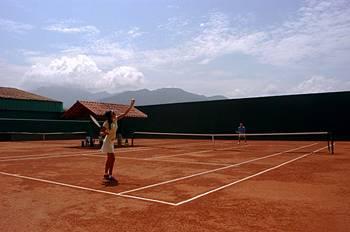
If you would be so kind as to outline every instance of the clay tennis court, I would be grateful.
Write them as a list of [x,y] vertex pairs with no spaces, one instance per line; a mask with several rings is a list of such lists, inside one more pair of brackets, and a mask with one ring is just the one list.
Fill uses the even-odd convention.
[[0,142],[0,182],[1,186],[0,225],[1,231],[348,231],[350,227],[350,142],[337,142],[335,155],[329,154],[326,141],[250,141],[239,144],[235,141],[226,140],[218,141],[214,145],[209,141],[190,139],[140,139],[135,142],[135,147],[117,148],[115,174],[119,181],[119,185],[109,185],[102,181],[105,159],[105,155],[97,149],[79,148],[80,140],[9,142]]

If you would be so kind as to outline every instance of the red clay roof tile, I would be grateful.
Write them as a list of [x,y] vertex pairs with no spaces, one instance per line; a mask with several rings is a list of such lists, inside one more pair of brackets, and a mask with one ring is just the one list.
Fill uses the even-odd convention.
[[[73,106],[64,113],[63,117],[66,118],[81,118],[88,117],[87,113],[91,114],[96,117],[102,119],[105,112],[109,110],[113,110],[118,115],[119,115],[126,111],[126,109],[130,106],[126,105],[109,103],[96,102],[90,101],[77,101]],[[147,115],[142,112],[134,107],[129,111],[129,112],[126,117],[141,118],[147,118]]]
[[0,87],[0,98],[14,99],[29,100],[49,101],[56,102],[60,102],[49,98],[32,93],[24,91],[19,89],[7,87]]

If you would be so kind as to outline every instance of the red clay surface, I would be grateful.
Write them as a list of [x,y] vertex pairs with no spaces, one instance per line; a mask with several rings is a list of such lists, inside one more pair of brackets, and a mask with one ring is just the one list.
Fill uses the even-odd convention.
[[119,181],[119,185],[110,185],[103,183],[102,178],[104,168],[105,156],[96,149],[79,148],[80,141],[0,142],[0,231],[247,231],[350,231],[350,142],[337,142],[335,155],[328,154],[325,142],[309,141],[250,141],[239,145],[231,141],[217,141],[214,147],[209,141],[191,140],[149,140],[138,140],[135,147],[117,148],[115,174]]

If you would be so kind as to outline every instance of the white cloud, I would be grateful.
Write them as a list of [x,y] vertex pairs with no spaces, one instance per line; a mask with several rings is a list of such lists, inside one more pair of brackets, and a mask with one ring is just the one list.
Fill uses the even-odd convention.
[[[168,33],[177,39],[180,33],[182,38],[176,41],[175,45],[160,49],[142,49],[137,47],[132,39],[143,35],[147,36],[151,34],[144,32],[138,27],[133,27],[128,30],[122,30],[110,37],[96,37],[80,47],[67,47],[58,54],[41,55],[27,54],[28,60],[35,63],[26,74],[26,80],[32,79],[34,83],[58,83],[78,85],[90,89],[117,91],[124,88],[144,87],[145,81],[144,74],[138,69],[152,71],[160,76],[168,75],[168,77],[157,81],[157,85],[173,85],[176,72],[182,71],[184,76],[191,76],[193,66],[199,64],[204,66],[216,59],[225,55],[242,54],[252,57],[260,63],[275,66],[279,68],[289,70],[298,66],[299,70],[293,81],[279,78],[278,74],[270,76],[248,77],[255,72],[253,70],[243,77],[235,75],[217,83],[203,81],[197,75],[191,84],[199,89],[211,89],[211,92],[220,91],[230,97],[258,96],[276,94],[332,91],[349,89],[350,85],[343,82],[335,75],[331,78],[324,76],[318,66],[320,62],[334,71],[336,66],[350,60],[350,6],[347,0],[305,0],[304,5],[288,20],[265,28],[253,29],[250,24],[257,20],[254,15],[241,15],[231,18],[220,12],[211,12],[207,19],[195,25],[188,19],[174,17],[158,27],[157,33]],[[78,26],[81,22],[73,22],[54,23],[45,29],[65,33],[80,33],[95,34],[100,32],[95,26]],[[310,73],[320,74],[295,83],[297,78],[302,78],[301,70],[306,70]],[[212,74],[213,79],[219,76]]]
[[177,5],[173,5],[169,4],[168,6],[167,4],[167,8],[172,9],[177,9],[181,8]]
[[270,31],[267,31],[268,38],[260,43],[258,47],[251,52],[255,55],[264,63],[279,65],[284,65],[294,63],[299,63],[305,60],[322,59],[326,59],[331,53],[333,57],[343,52],[347,53],[349,58],[350,28],[350,6],[348,1],[340,0],[324,0],[320,1],[306,0],[304,7],[300,8],[296,19],[285,22],[281,26],[277,27]]
[[[238,53],[252,56],[257,58],[262,63],[280,66],[297,65],[303,65],[303,62],[312,62],[316,60],[327,60],[336,63],[345,58],[350,58],[350,6],[348,1],[340,0],[331,0],[314,1],[306,0],[304,5],[298,12],[294,18],[264,30],[256,30],[249,29],[249,23],[255,20],[254,15],[248,16],[248,20],[244,20],[244,16],[238,16],[232,19],[220,12],[212,12],[208,20],[200,24],[198,30],[199,32],[186,42],[173,48],[151,51],[145,53],[155,65],[198,60],[199,63],[205,64],[223,55]],[[174,29],[173,22],[177,22],[178,18],[174,18],[159,28],[165,28]]]
[[350,81],[345,82],[337,80],[338,79],[326,77],[318,75],[319,76],[313,76],[303,81],[294,88],[293,87],[292,92],[297,93],[309,93],[328,92],[344,90],[349,90],[350,88]]
[[73,26],[69,25],[66,23],[62,22],[62,23],[53,24],[46,27],[44,29],[48,31],[52,31],[61,33],[65,33],[69,34],[78,33],[97,34],[100,33],[99,29],[94,26],[90,25],[82,26]]
[[78,55],[76,56],[64,56],[50,60],[48,63],[38,63],[33,65],[30,70],[25,73],[25,77],[23,85],[41,86],[61,85],[65,85],[83,88],[93,91],[99,91],[104,90],[112,92],[115,92],[126,87],[138,87],[144,80],[144,74],[136,69],[137,68],[123,66],[114,68],[113,70],[105,72],[98,67],[93,59],[86,55]]
[[[250,30],[249,23],[254,22],[255,16],[251,14],[246,16],[239,15],[231,19],[225,14],[218,12],[212,12],[206,21],[201,23],[197,28],[193,28],[187,20],[174,17],[169,19],[165,24],[159,26],[159,29],[172,30],[181,33],[190,29],[193,36],[186,41],[178,41],[176,46],[163,49],[142,50],[132,45],[122,44],[115,39],[98,39],[82,48],[70,48],[78,54],[85,53],[98,58],[100,62],[108,66],[119,65],[134,65],[158,69],[162,66],[174,67],[190,62],[194,62],[205,65],[223,55],[236,54],[243,54],[255,57],[262,63],[283,66],[293,65],[306,66],[315,61],[321,60],[336,63],[350,57],[350,8],[346,1],[341,0],[327,1],[329,0],[315,1],[306,0],[304,5],[298,12],[294,18],[264,30]],[[63,27],[60,23],[50,29],[69,33],[90,31],[90,27]],[[130,37],[137,37],[144,34],[138,27],[133,27],[127,31],[119,32]],[[91,31],[99,31],[96,29],[91,29]]]
[[27,71],[27,67],[18,65],[10,64],[4,60],[0,59],[0,74],[1,72],[0,79],[0,86],[16,87],[19,88],[21,87],[21,83],[23,78],[23,73]]
[[110,71],[109,71],[103,75],[97,80],[96,85],[102,89],[107,89],[117,91],[123,89],[127,87],[137,87],[143,84],[144,82],[144,74],[136,69],[137,68],[125,66],[120,66],[122,67],[117,67]]
[[169,17],[166,22],[161,24],[157,26],[158,29],[172,32],[178,34],[183,34],[184,32],[184,28],[187,26],[189,26],[189,20],[187,19],[182,18],[178,17]]
[[62,75],[76,73],[91,73],[100,72],[95,63],[95,62],[85,55],[79,55],[75,57],[60,57],[62,58],[52,60],[48,66],[40,64],[34,65],[32,70],[32,74],[36,75],[35,71],[38,71],[38,73],[46,75],[56,75],[54,74]]
[[136,27],[132,27],[134,28],[129,29],[127,33],[131,38],[136,38],[141,36],[146,32],[143,32],[139,29],[141,28]]
[[238,79],[224,81],[225,85],[222,85],[221,88],[225,89],[226,96],[233,98],[248,97],[266,96],[286,94],[288,93],[288,85],[290,84],[279,82],[281,81],[275,80],[258,78],[248,79],[240,78],[236,78]]
[[161,65],[175,65],[194,61],[200,64],[207,64],[211,61],[223,55],[235,53],[243,53],[247,54],[252,52],[266,37],[265,32],[254,32],[249,34],[239,33],[236,29],[232,27],[229,19],[226,15],[219,12],[212,12],[207,22],[203,23],[197,28],[198,32],[188,41],[173,48],[153,50],[144,51],[142,54],[145,58],[139,60],[147,61],[142,63],[149,67],[155,67]]
[[26,49],[18,49],[18,52],[25,57],[29,57],[42,55],[41,54],[41,52],[39,51],[30,50]]
[[131,48],[127,48],[122,46],[117,42],[112,41],[107,39],[98,39],[100,40],[93,41],[93,42],[87,49],[88,52],[92,54],[101,55],[111,56],[118,60],[118,62],[127,61],[132,60],[130,59],[134,58],[137,53],[136,51]]
[[59,51],[55,54],[48,54],[36,52],[27,52],[24,51],[20,53],[25,56],[25,62],[36,65],[41,64],[47,65],[59,57],[78,57],[82,54],[84,54],[94,61],[99,68],[105,70],[112,69],[117,66],[135,66],[133,61],[138,60],[134,57],[138,53],[131,48],[126,48],[121,46],[118,42],[114,42],[108,39],[100,39],[96,40],[92,40],[85,45],[80,47],[74,46],[65,46],[64,49]]
[[231,80],[226,80],[215,83],[214,88],[223,90],[227,96],[232,98],[262,96],[293,94],[317,93],[324,92],[349,91],[350,87],[350,81],[342,81],[335,78],[318,75],[302,78],[301,80],[295,81],[283,81],[276,79],[260,78],[246,79],[242,78],[238,78]]
[[10,20],[0,18],[0,29],[11,32],[18,33],[20,34],[31,30],[35,27],[29,24],[26,24],[18,22],[17,22]]
[[307,0],[304,7],[301,8],[295,18],[287,21],[278,26],[275,26],[271,29],[257,31],[252,30],[248,31],[243,30],[239,23],[232,24],[233,21],[223,14],[218,12],[212,14],[208,22],[201,24],[202,32],[189,43],[197,55],[196,59],[201,58],[206,61],[214,59],[225,54],[240,53],[254,56],[258,58],[260,62],[275,65],[282,65],[299,64],[304,61],[309,62],[313,60],[326,59],[329,57],[339,56],[343,59],[345,53],[350,59],[350,6],[348,1],[336,0],[311,1]]

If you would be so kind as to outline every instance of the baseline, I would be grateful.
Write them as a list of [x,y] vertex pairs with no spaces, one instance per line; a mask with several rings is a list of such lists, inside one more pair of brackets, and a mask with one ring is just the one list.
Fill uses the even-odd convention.
[[4,172],[0,171],[0,174],[3,175],[18,178],[30,180],[35,181],[52,184],[60,186],[68,187],[70,188],[82,190],[93,192],[101,193],[111,195],[123,197],[128,198],[132,198],[145,201],[152,202],[175,206],[175,204],[170,202],[163,201],[149,198],[138,197],[127,195],[122,195],[119,193],[117,193],[91,188],[68,184],[60,182],[47,180],[45,179],[31,177],[22,175]]

